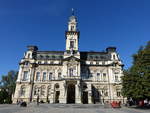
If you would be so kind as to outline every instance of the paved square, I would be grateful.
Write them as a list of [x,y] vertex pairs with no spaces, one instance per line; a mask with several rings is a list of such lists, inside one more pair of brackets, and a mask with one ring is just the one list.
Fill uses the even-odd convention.
[[29,104],[28,106],[24,108],[25,107],[20,107],[16,105],[0,105],[0,113],[150,113],[150,108],[149,110],[137,109],[123,107],[118,109],[119,108],[113,109],[115,108],[104,108],[104,106],[100,105],[93,105],[87,104],[89,105],[76,104],[70,105],[72,104],[41,104],[38,106],[35,104]]

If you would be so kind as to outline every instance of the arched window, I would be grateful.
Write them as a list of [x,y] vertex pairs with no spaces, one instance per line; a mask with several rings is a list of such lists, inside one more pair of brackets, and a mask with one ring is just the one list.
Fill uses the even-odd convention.
[[56,90],[57,89],[59,88],[59,84],[57,82],[55,85]]
[[23,74],[23,81],[29,80],[28,79],[28,71],[24,71]]
[[21,86],[20,92],[20,96],[25,96],[25,89],[26,91],[25,86]]

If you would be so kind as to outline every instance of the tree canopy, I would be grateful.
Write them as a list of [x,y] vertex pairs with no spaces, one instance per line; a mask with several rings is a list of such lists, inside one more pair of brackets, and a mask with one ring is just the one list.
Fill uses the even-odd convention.
[[12,95],[13,94],[15,90],[15,85],[16,87],[15,82],[17,78],[17,73],[19,72],[12,70],[10,71],[9,71],[7,75],[2,75],[2,80],[0,82],[0,101],[1,105],[3,103],[11,103],[11,99]]
[[146,46],[142,47],[141,46],[137,53],[133,55],[133,63],[130,69],[124,71],[124,76],[122,77],[123,83],[122,94],[127,97],[130,98],[137,99],[135,100],[146,99],[150,99],[150,41],[149,41]]

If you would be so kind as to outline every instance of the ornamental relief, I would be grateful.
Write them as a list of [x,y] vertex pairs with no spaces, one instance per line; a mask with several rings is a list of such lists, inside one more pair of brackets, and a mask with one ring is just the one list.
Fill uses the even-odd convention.
[[93,73],[100,72],[100,73],[107,72],[107,68],[100,68],[94,67],[96,68],[89,68],[89,71]]
[[71,66],[78,65],[78,62],[74,61],[70,61],[66,64],[70,67]]
[[120,73],[120,69],[113,68],[113,70],[112,68],[113,73],[118,74]]
[[39,67],[35,69],[38,71],[53,71],[57,70],[59,72],[63,69],[60,67],[48,67],[42,66],[44,67]]

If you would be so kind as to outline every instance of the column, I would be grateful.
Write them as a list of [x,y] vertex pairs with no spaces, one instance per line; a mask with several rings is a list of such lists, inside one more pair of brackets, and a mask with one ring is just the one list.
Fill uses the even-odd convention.
[[64,96],[63,94],[64,98],[64,101],[62,102],[67,103],[67,85],[65,80],[63,85],[64,87]]
[[55,101],[54,102],[55,98],[54,92],[55,94],[54,88],[54,84],[51,84],[51,94],[49,99],[50,101],[50,103],[54,103]]
[[27,99],[29,103],[30,102],[32,101],[32,84],[27,87],[25,88],[27,88],[26,91],[27,95],[25,96],[29,99]]
[[88,83],[87,88],[88,86],[88,104],[91,104],[92,102],[92,93],[91,84]]
[[66,103],[66,98],[65,91],[64,82],[63,82],[58,85],[60,85],[60,89],[59,102],[62,103]]
[[16,85],[15,92],[13,99],[13,103],[16,103],[18,98],[19,98],[20,94],[20,84],[17,83]]
[[21,82],[21,77],[22,73],[21,75],[22,71],[22,67],[21,65],[19,71],[18,75],[17,82]]
[[30,69],[30,74],[29,78],[30,82],[34,81],[35,69],[34,65],[32,65]]

